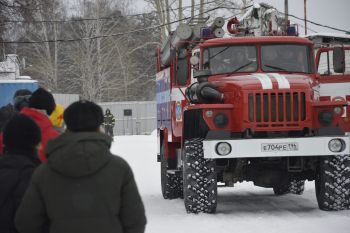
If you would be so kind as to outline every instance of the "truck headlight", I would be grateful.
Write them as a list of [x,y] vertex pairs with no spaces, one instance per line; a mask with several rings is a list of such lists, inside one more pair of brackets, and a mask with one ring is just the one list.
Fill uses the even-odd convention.
[[228,123],[228,119],[226,115],[222,113],[219,113],[219,114],[215,116],[213,120],[216,127],[219,128],[224,128]]
[[319,121],[322,126],[328,126],[332,123],[333,119],[333,113],[329,111],[323,111],[319,113],[318,118]]
[[335,107],[334,109],[334,113],[338,115],[341,115],[342,111],[342,108],[340,107]]
[[335,152],[340,152],[344,151],[345,147],[345,142],[341,139],[333,139],[329,141],[328,146],[330,151]]
[[232,149],[230,144],[226,142],[221,142],[216,145],[216,153],[219,155],[224,156],[229,155],[227,154],[231,153],[231,151]]

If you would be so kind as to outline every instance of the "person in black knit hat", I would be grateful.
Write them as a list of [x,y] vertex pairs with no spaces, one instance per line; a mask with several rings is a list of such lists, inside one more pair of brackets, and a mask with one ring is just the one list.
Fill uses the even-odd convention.
[[14,223],[14,219],[15,213],[29,184],[29,181],[35,168],[40,164],[40,160],[38,159],[37,148],[39,145],[41,138],[41,133],[39,128],[35,122],[27,116],[21,114],[17,114],[12,117],[4,127],[3,136],[4,149],[5,153],[0,159],[0,182],[1,186],[0,191],[0,233],[13,233],[17,232]]
[[29,107],[41,110],[45,110],[46,113],[49,117],[51,114],[54,110],[56,106],[56,104],[53,95],[49,92],[43,88],[39,88],[34,92],[33,92],[29,99]]
[[41,130],[42,135],[41,146],[39,149],[39,157],[42,162],[47,162],[47,158],[44,152],[47,142],[52,139],[57,137],[61,133],[54,129],[54,128],[50,119],[49,120],[49,115],[54,111],[56,104],[53,95],[49,92],[42,88],[38,88],[37,90],[33,92],[29,99],[29,106],[22,109],[20,113],[30,117],[37,123]]
[[112,138],[100,131],[103,120],[103,113],[101,107],[90,101],[79,101],[70,105],[64,112],[64,118],[67,128],[66,132],[48,143],[46,150],[48,157],[48,163],[40,166],[35,172],[30,185],[17,212],[15,223],[17,228],[21,233],[30,233],[35,232],[42,227],[45,222],[50,222],[50,232],[78,233],[76,232],[95,233],[123,232],[128,233],[144,233],[146,222],[145,210],[134,179],[132,171],[127,162],[118,156],[111,154],[110,149]]
[[101,108],[96,104],[92,102],[82,100],[84,101],[79,101],[72,104],[65,110],[64,115],[64,120],[68,129],[69,130],[75,132],[89,132],[98,131],[103,122],[104,116]]
[[3,132],[3,138],[4,150],[6,154],[6,152],[15,153],[24,151],[25,152],[31,152],[36,153],[37,148],[35,148],[39,145],[41,138],[41,134],[40,129],[34,121],[28,117],[22,114],[18,114],[11,118],[10,120],[6,125]]

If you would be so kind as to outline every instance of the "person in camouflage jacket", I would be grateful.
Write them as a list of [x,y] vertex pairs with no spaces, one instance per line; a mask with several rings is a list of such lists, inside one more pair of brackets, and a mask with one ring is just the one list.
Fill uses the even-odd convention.
[[105,130],[105,133],[110,136],[113,137],[114,135],[113,131],[115,124],[115,119],[113,115],[110,111],[111,110],[107,108],[105,112],[103,125]]

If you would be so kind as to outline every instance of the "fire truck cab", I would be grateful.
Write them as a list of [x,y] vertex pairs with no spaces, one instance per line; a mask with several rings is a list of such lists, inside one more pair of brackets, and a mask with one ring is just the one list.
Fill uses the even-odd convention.
[[[189,43],[186,47],[174,46],[168,66],[162,66],[160,49],[158,54],[157,93],[158,139],[158,160],[161,164],[162,193],[164,198],[169,199],[183,197],[187,212],[194,213],[202,212],[211,213],[216,212],[218,186],[233,186],[235,182],[251,181],[258,186],[272,189],[276,195],[282,195],[287,193],[302,194],[305,180],[314,180],[318,205],[321,210],[341,210],[350,208],[350,109],[348,105],[350,98],[350,75],[345,64],[350,64],[348,53],[350,47],[343,46],[315,47],[314,42],[308,39],[292,36],[265,36],[261,37],[241,37],[219,38],[204,40],[199,43]],[[324,52],[328,53],[328,65],[332,65],[331,72],[320,74],[321,57]]]

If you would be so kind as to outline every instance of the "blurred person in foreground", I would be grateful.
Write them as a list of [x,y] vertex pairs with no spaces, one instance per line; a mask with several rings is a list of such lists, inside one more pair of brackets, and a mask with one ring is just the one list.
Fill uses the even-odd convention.
[[0,233],[16,233],[14,221],[14,217],[17,209],[27,188],[34,169],[40,164],[40,160],[38,159],[37,148],[41,140],[41,136],[40,129],[34,121],[28,117],[22,114],[17,114],[10,119],[4,128],[3,137],[5,154],[0,159]]
[[47,158],[44,152],[48,141],[60,135],[60,133],[56,130],[54,128],[51,121],[50,121],[49,117],[55,109],[56,105],[53,95],[49,92],[42,88],[38,88],[35,92],[33,92],[29,99],[28,107],[23,108],[20,113],[30,117],[37,123],[41,130],[42,137],[41,142],[41,146],[39,149],[39,157],[42,162],[47,162]]
[[3,127],[6,123],[15,113],[20,111],[23,107],[28,106],[30,96],[32,93],[30,90],[26,89],[20,89],[15,92],[15,93],[13,97],[13,105],[9,104],[0,108],[0,156],[3,152],[3,148],[2,137],[3,137],[2,133],[2,129]]
[[111,154],[110,150],[112,138],[101,132],[100,128],[103,122],[103,112],[100,106],[92,102],[86,101],[79,101],[70,105],[64,112],[64,118],[67,128],[66,132],[48,143],[46,150],[48,157],[48,163],[42,165],[36,170],[16,216],[16,226],[20,233],[38,233],[46,222],[50,222],[50,232],[61,233],[144,233],[146,220],[144,207],[135,182],[132,171],[127,162],[118,156]]
[[0,108],[0,155],[4,154],[3,153],[3,131],[4,127],[8,121],[14,114],[13,107],[11,105],[7,105]]

